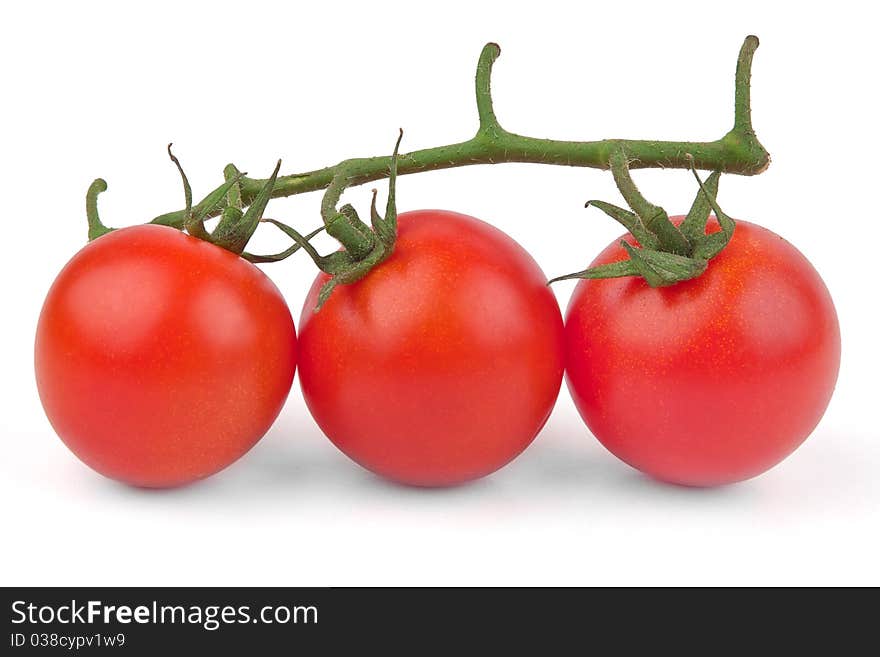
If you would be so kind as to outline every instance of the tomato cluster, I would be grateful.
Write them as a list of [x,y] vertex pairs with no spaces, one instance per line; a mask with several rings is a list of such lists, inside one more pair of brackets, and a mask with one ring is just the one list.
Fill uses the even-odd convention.
[[[282,294],[259,269],[232,253],[168,227],[151,225],[116,230],[93,241],[68,263],[51,288],[39,319],[35,355],[37,383],[46,414],[60,437],[80,459],[103,475],[141,487],[177,486],[211,475],[237,460],[269,429],[286,399],[298,364],[303,396],[317,424],[340,450],[364,467],[394,481],[421,486],[451,485],[484,476],[510,462],[532,442],[553,410],[564,372],[578,409],[593,434],[616,456],[657,479],[688,485],[719,485],[755,476],[782,460],[806,438],[824,413],[836,380],[840,355],[839,327],[831,298],[815,270],[793,246],[763,228],[741,221],[729,244],[700,277],[656,289],[637,277],[581,281],[572,297],[565,320],[539,266],[510,236],[469,216],[429,210],[400,214],[397,243],[391,256],[358,282],[339,286],[317,313],[316,305],[326,274],[318,275],[302,311],[299,340]],[[594,264],[614,262],[627,256],[617,241],[602,252]]]

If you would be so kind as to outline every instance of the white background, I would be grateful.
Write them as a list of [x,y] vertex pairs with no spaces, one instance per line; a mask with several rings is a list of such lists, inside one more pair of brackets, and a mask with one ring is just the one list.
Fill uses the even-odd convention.
[[[870,243],[877,228],[877,39],[867,3],[728,3],[473,3],[184,3],[168,3],[14,3],[6,7],[0,32],[3,231],[0,378],[2,453],[0,460],[0,583],[125,585],[596,584],[880,584],[880,445],[877,426],[877,248]],[[617,137],[712,140],[731,126],[734,64],[743,37],[751,32],[762,38],[753,70],[753,123],[774,159],[770,170],[756,178],[724,177],[720,199],[728,213],[766,225],[799,246],[823,275],[837,304],[843,335],[843,362],[837,392],[821,425],[800,450],[775,470],[751,482],[715,490],[691,490],[654,483],[617,461],[588,434],[564,389],[547,428],[515,463],[484,481],[451,490],[413,490],[385,483],[353,465],[324,438],[306,411],[297,383],[276,426],[244,459],[216,477],[188,488],[157,493],[133,489],[100,478],[78,462],[54,435],[40,408],[32,372],[33,334],[40,306],[53,277],[85,239],[84,194],[93,177],[104,176],[111,187],[100,199],[104,221],[117,226],[138,223],[183,205],[178,178],[163,149],[173,140],[198,194],[214,188],[227,161],[261,177],[283,156],[283,172],[311,169],[354,156],[388,153],[401,125],[406,151],[468,138],[476,127],[471,78],[480,47],[491,39],[503,46],[494,80],[497,113],[505,127],[524,134],[573,139]],[[582,268],[620,230],[599,212],[582,209],[586,198],[617,199],[609,174],[600,171],[510,164],[405,176],[398,187],[401,210],[442,206],[494,222],[530,250],[549,275]],[[672,211],[685,211],[695,192],[687,171],[649,171],[636,174],[647,196]],[[285,294],[296,318],[314,269],[305,256],[265,267]],[[318,194],[272,202],[270,213],[304,229],[319,225]],[[255,246],[269,249],[287,243],[266,228]],[[366,209],[370,186],[345,196]],[[574,284],[554,288],[563,307]]]

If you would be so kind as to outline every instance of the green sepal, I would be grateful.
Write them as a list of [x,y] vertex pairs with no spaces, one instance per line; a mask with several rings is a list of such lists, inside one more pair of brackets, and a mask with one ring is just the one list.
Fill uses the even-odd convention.
[[327,226],[327,233],[339,241],[345,248],[353,260],[357,261],[362,259],[373,250],[376,242],[376,236],[360,218],[354,207],[347,203],[339,209],[337,214]]
[[[231,189],[239,184],[240,180],[244,177],[245,173],[237,173],[234,178],[228,180],[218,188],[210,193],[201,201],[197,205],[193,213],[193,217],[203,224],[216,210],[225,206],[227,202],[227,196]],[[235,209],[241,209],[234,206]]]
[[401,128],[390,159],[389,182],[389,189],[384,218],[379,214],[376,207],[377,197],[377,190],[373,188],[370,211],[371,223],[374,232],[384,246],[392,249],[396,240],[397,230],[396,188],[399,148],[403,134]]
[[184,222],[183,226],[188,233],[200,239],[206,240],[210,241],[210,236],[204,225],[204,217],[198,214],[193,214],[192,191],[191,186],[183,168],[179,160],[172,152],[172,143],[167,144],[167,151],[168,155],[178,170],[184,190],[185,199]]
[[[303,246],[296,241],[294,244],[284,251],[274,254],[263,255],[246,252],[242,252],[241,257],[254,264],[276,262],[286,259],[298,251]],[[323,225],[302,237],[306,244],[314,237],[325,229]],[[271,220],[265,219],[263,221],[280,225],[284,225],[279,222]]]
[[233,182],[226,193],[226,202],[227,206],[239,209],[243,209],[243,204],[240,185],[239,182],[243,175],[234,164],[230,163],[224,167],[224,178],[226,182]]
[[[364,259],[354,262],[350,262],[333,275],[331,279],[325,283],[319,293],[316,305],[315,312],[319,311],[330,295],[335,287],[341,284],[348,284],[353,283],[363,278],[376,266],[387,258],[393,250],[380,241],[376,246]],[[338,252],[332,255],[344,255],[346,252]]]
[[620,244],[628,253],[638,275],[642,276],[651,287],[661,287],[670,285],[697,277],[706,270],[707,262],[704,260],[656,250],[635,248],[623,240]]
[[319,293],[316,302],[315,312],[318,312],[328,299],[335,288],[340,283],[336,277],[333,277],[324,283],[319,291]]
[[332,276],[339,276],[350,270],[356,263],[346,251],[337,251],[322,257],[322,263],[320,267],[324,272]]
[[359,224],[363,223],[360,218],[356,210],[352,204],[345,204],[339,209],[339,213],[343,215],[352,223]]
[[[264,218],[264,222],[273,224],[294,240],[310,257],[318,268],[322,271],[332,276],[339,274],[349,269],[354,263],[347,251],[338,251],[326,256],[321,256],[307,238],[302,235],[292,227],[274,219]],[[317,234],[317,230],[312,234]]]
[[630,259],[595,266],[582,271],[551,279],[547,284],[570,279],[601,279],[640,276],[652,287],[660,287],[672,285],[678,282],[695,278],[705,271],[707,265],[706,261],[651,249],[637,248],[622,240],[620,245],[629,253]]
[[670,253],[685,256],[691,252],[691,243],[672,222],[664,209],[656,206],[651,215],[647,216],[642,216],[642,220],[647,229],[656,235],[660,248]]
[[735,231],[735,221],[722,211],[717,202],[714,191],[704,184],[694,168],[691,169],[700,187],[701,192],[716,215],[721,231],[708,235],[704,235],[696,242],[691,257],[709,260],[715,257],[727,246]]
[[213,243],[226,249],[226,244],[234,241],[234,234],[242,222],[245,211],[233,206],[228,206],[223,208],[220,215],[220,219],[210,238]]
[[169,143],[167,146],[167,152],[170,158],[178,170],[182,181],[185,197],[185,214],[190,215],[192,208],[192,192],[190,184],[179,160],[173,153],[172,148],[173,144]]
[[711,210],[711,205],[707,192],[713,197],[717,197],[721,171],[714,171],[705,182],[705,192],[701,187],[697,192],[691,208],[686,217],[679,226],[681,233],[694,245],[704,238],[707,223]]
[[[235,253],[241,254],[259,224],[266,207],[270,199],[281,164],[279,159],[275,168],[246,211],[242,213],[239,209],[233,206],[225,208],[220,221],[211,238],[212,243]],[[223,197],[237,184],[238,180],[234,178],[223,187],[228,186]]]
[[645,248],[659,248],[659,242],[656,236],[645,228],[639,216],[632,212],[609,203],[598,200],[590,200],[585,205],[586,208],[592,206],[599,209],[622,225],[626,230],[632,234],[639,243]]
[[403,135],[403,130],[399,129],[399,134],[394,147],[390,161],[389,184],[389,188],[384,221],[384,232],[386,236],[385,243],[389,246],[393,246],[397,232],[396,186],[398,170],[399,148]]
[[630,259],[595,266],[582,271],[553,278],[548,281],[548,285],[563,280],[578,279],[599,279],[638,276],[639,272],[632,261]]
[[388,225],[382,216],[378,212],[376,207],[377,197],[377,191],[374,187],[372,191],[371,205],[370,209],[371,223],[374,232],[382,243],[386,245],[393,244],[396,237],[396,231],[390,232]]

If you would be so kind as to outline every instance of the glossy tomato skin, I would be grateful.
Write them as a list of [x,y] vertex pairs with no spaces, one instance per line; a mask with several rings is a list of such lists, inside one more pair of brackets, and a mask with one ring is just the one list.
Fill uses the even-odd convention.
[[167,227],[148,225],[116,230],[87,245],[66,265],[51,287],[41,313],[36,336],[35,365],[39,393],[48,418],[62,440],[83,462],[110,478],[142,487],[169,487],[185,484],[215,473],[238,459],[262,437],[279,413],[292,384],[296,359],[296,335],[290,312],[278,289],[260,270],[230,252]]
[[[840,358],[840,334],[835,308],[823,282],[808,260],[787,241],[760,226],[739,220],[729,246],[711,262],[702,277],[668,287],[652,289],[642,279],[630,278],[580,281],[571,299],[566,316],[566,379],[579,412],[594,435],[620,459],[657,479],[690,486],[713,486],[741,481],[763,473],[794,451],[814,429],[826,409],[836,383]],[[628,257],[617,241],[604,250],[592,264],[613,262]],[[713,217],[708,231],[719,230]]]
[[318,291],[327,278],[318,276],[305,303],[300,326],[300,380],[306,402],[317,423],[338,448],[362,466],[396,482],[420,486],[449,486],[487,475],[509,462],[530,444],[548,418],[558,395],[563,371],[563,328],[560,309],[538,265],[519,245],[501,231],[472,217],[447,211],[425,210],[400,214],[398,239],[393,254],[358,283],[338,286],[320,311],[314,312]]

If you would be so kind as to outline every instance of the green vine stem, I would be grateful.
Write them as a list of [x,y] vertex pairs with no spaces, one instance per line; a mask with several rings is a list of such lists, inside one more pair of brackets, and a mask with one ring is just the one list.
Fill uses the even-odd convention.
[[[661,248],[675,256],[687,254],[694,246],[669,224],[665,213],[642,198],[629,177],[629,170],[649,167],[692,168],[745,175],[759,174],[769,166],[769,154],[758,141],[751,123],[750,92],[751,65],[759,40],[754,36],[747,36],[742,45],[736,66],[733,128],[717,141],[701,142],[613,139],[594,141],[565,141],[524,136],[504,130],[496,117],[491,94],[491,72],[501,50],[497,44],[487,43],[480,55],[474,80],[479,127],[470,140],[398,155],[399,138],[391,156],[346,159],[333,166],[303,173],[279,176],[277,167],[270,179],[249,178],[230,163],[224,170],[225,182],[194,206],[183,169],[187,208],[155,217],[150,223],[186,230],[255,262],[277,261],[303,247],[318,266],[332,277],[319,298],[325,300],[335,284],[358,281],[393,251],[397,223],[392,191],[396,176],[470,165],[514,162],[611,169],[622,192],[652,234],[655,226]],[[296,230],[274,220],[270,221],[295,240],[295,246],[276,255],[258,256],[243,251],[256,226],[269,199],[322,190],[326,190],[320,207],[324,229],[344,246],[342,251],[321,257]],[[370,225],[361,220],[352,205],[336,208],[345,189],[388,177],[391,188],[385,217],[378,216],[373,202]],[[90,240],[110,230],[98,218],[97,197],[107,186],[100,178],[94,182],[87,196]],[[212,234],[205,231],[203,220],[220,215],[222,220]],[[660,253],[662,264],[670,260]]]
[[[475,78],[479,128],[475,136],[463,142],[400,154],[397,174],[402,175],[470,165],[518,162],[609,169],[612,154],[621,150],[627,154],[630,169],[658,167],[688,169],[691,165],[688,154],[693,157],[693,165],[698,169],[745,175],[759,174],[768,167],[770,160],[768,153],[757,139],[751,123],[750,98],[750,74],[753,57],[758,44],[757,36],[747,36],[740,50],[735,77],[734,128],[719,139],[711,142],[689,142],[613,139],[594,141],[565,141],[524,136],[509,132],[500,125],[493,109],[490,85],[492,67],[500,53],[499,45],[488,43],[480,55]],[[325,223],[345,188],[387,178],[390,172],[390,156],[348,159],[329,167],[308,172],[277,177],[271,197],[285,197],[325,189],[329,192],[321,205]],[[239,187],[241,199],[245,206],[252,202],[267,181],[242,176]],[[182,228],[187,213],[182,210],[158,216],[151,222]],[[193,211],[209,217],[221,214],[222,206],[213,208],[194,206]]]

